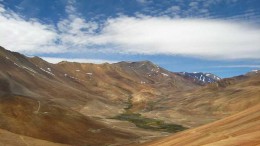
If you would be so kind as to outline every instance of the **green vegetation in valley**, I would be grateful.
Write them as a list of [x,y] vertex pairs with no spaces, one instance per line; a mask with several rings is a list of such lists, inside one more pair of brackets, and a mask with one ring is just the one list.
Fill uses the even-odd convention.
[[124,121],[128,121],[134,123],[137,127],[146,129],[162,131],[167,132],[171,132],[173,133],[185,130],[186,128],[181,125],[165,123],[164,121],[156,119],[148,118],[141,116],[142,115],[138,113],[134,113],[127,111],[128,112],[119,115],[113,118],[114,119],[122,120]]

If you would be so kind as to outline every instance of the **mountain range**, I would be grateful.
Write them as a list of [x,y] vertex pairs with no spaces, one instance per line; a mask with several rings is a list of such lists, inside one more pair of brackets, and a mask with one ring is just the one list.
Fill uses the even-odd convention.
[[100,64],[70,62],[64,61],[54,64],[48,62],[38,57],[28,57],[16,52],[11,52],[0,46],[0,120],[0,145],[20,145],[51,146],[74,145],[79,146],[92,145],[96,146],[107,145],[199,145],[207,144],[224,145],[238,145],[243,143],[249,145],[259,144],[260,118],[260,71],[256,70],[243,75],[224,79],[210,73],[202,73],[172,72],[158,66],[149,61],[108,63]]

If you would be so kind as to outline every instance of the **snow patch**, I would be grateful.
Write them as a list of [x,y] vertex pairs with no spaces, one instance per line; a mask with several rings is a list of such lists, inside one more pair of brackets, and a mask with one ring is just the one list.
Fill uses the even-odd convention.
[[222,79],[216,76],[212,77],[216,80],[219,80]]
[[[53,76],[55,76],[52,72],[45,70],[42,68],[40,68],[41,70]],[[47,69],[48,69],[48,68],[47,67]]]
[[24,66],[22,66],[22,68],[32,72],[35,73],[37,72],[32,69]]
[[19,68],[20,66],[18,64],[14,63],[14,65],[18,66]]
[[169,76],[169,75],[165,73],[160,73],[164,76]]
[[205,75],[209,77],[211,74],[206,73],[208,74]]

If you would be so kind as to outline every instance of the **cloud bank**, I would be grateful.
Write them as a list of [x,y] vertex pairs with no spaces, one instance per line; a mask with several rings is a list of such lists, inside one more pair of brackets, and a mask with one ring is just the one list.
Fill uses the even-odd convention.
[[96,40],[103,40],[100,42],[107,44],[114,44],[118,46],[116,50],[124,53],[145,54],[172,54],[211,58],[213,59],[220,58],[234,59],[249,58],[260,58],[260,28],[255,27],[244,24],[239,24],[226,21],[216,20],[190,19],[181,19],[175,20],[168,18],[155,18],[151,17],[145,18],[122,17],[115,19],[109,20],[102,33],[96,36]]
[[260,27],[249,24],[243,22],[239,23],[226,20],[210,19],[175,19],[163,16],[159,17],[152,17],[148,16],[134,17],[120,16],[116,18],[110,18],[105,23],[101,24],[94,22],[87,21],[80,16],[74,14],[76,10],[71,7],[67,7],[68,18],[58,22],[56,26],[42,23],[38,20],[33,19],[29,20],[25,20],[24,18],[0,5],[0,45],[10,50],[29,53],[29,54],[44,53],[71,52],[86,52],[90,50],[102,52],[111,52],[127,54],[138,54],[155,55],[160,54],[189,56],[210,59],[214,60],[219,59],[260,59]]
[[120,61],[114,61],[116,60],[110,61],[112,60],[95,59],[86,59],[78,58],[74,59],[68,58],[62,58],[46,57],[40,57],[43,59],[51,63],[58,63],[62,61],[76,62],[85,63],[93,63],[97,64],[108,63],[115,63]]

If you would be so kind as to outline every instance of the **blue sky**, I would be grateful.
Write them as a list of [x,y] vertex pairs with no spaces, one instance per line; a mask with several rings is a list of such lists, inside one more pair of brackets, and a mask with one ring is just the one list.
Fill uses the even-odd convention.
[[0,0],[0,45],[10,50],[20,52],[29,56],[39,56],[51,62],[57,62],[63,60],[100,63],[107,62],[149,60],[171,71],[177,72],[181,71],[194,72],[210,72],[222,77],[230,77],[235,75],[239,75],[254,69],[260,69],[260,0],[143,0]]

